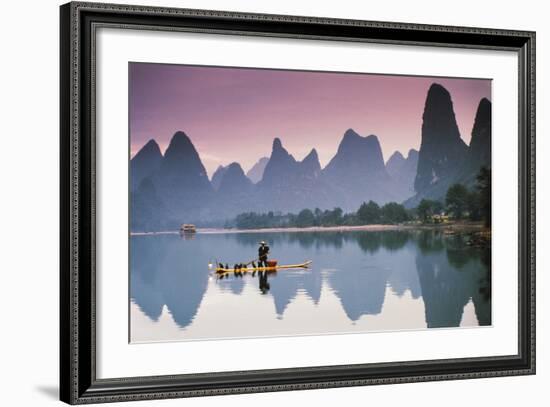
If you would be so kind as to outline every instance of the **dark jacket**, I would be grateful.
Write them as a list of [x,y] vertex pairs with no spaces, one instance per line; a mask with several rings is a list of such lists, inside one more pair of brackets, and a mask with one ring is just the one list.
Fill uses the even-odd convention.
[[267,255],[269,252],[269,246],[265,245],[261,246],[260,246],[258,250],[258,254],[260,259],[267,259]]

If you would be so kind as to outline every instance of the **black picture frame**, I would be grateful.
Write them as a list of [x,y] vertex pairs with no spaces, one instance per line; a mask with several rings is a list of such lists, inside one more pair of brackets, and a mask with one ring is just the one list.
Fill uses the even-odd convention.
[[[60,177],[61,189],[60,202],[60,399],[67,403],[76,404],[306,389],[531,374],[535,374],[535,32],[352,20],[198,10],[73,2],[60,6]],[[345,365],[231,372],[102,379],[96,378],[95,251],[95,92],[94,39],[96,27],[115,26],[130,29],[163,30],[342,41],[350,41],[492,50],[505,50],[517,52],[519,61],[519,166],[518,170],[519,188],[519,262],[518,266],[519,284],[519,347],[517,355],[424,361]]]

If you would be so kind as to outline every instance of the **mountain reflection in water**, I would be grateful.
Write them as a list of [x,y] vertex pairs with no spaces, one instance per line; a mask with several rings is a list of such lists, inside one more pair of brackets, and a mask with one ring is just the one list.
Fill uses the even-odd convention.
[[[131,342],[211,338],[289,335],[491,325],[491,265],[490,250],[468,247],[461,235],[446,236],[438,230],[373,232],[369,231],[199,234],[193,239],[185,240],[176,235],[132,236],[130,266]],[[296,264],[308,260],[314,261],[310,269],[281,270],[277,272],[246,274],[241,276],[230,273],[221,279],[207,269],[208,263],[218,260],[231,265],[252,260],[260,240],[269,241],[272,257],[282,264]]]

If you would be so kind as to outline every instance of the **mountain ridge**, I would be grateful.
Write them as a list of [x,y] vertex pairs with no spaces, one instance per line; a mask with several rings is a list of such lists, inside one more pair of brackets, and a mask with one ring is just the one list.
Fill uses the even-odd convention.
[[[474,122],[470,146],[466,145],[460,136],[450,93],[441,85],[434,83],[427,92],[422,119],[420,150],[410,149],[406,157],[396,150],[385,163],[380,142],[376,135],[362,136],[350,127],[345,131],[335,152],[325,167],[321,166],[318,153],[314,147],[300,162],[287,150],[278,136],[273,139],[270,155],[259,159],[246,175],[238,161],[217,168],[210,180],[199,154],[190,138],[182,131],[175,132],[163,156],[155,140],[149,140],[131,160],[132,230],[163,227],[178,227],[183,222],[199,223],[203,222],[220,223],[246,211],[296,213],[305,208],[326,210],[339,207],[346,212],[356,211],[362,203],[372,200],[382,205],[388,202],[402,202],[409,207],[416,206],[423,198],[442,200],[452,182],[462,182],[471,188],[481,165],[490,165],[491,151],[491,102],[484,98],[480,100]],[[255,183],[250,174],[255,167]]]

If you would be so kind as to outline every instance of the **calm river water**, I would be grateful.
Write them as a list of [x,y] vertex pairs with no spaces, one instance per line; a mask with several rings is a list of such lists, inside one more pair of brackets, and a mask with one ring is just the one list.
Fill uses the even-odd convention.
[[[131,342],[168,341],[179,340],[361,332],[491,325],[491,293],[490,250],[468,247],[463,236],[455,235],[448,236],[437,230],[373,232],[369,231],[256,233],[198,233],[192,238],[183,238],[178,235],[148,235],[131,237],[130,280],[130,328]],[[257,275],[231,276],[220,280],[208,268],[208,263],[216,259],[231,264],[249,261],[255,257],[259,240],[266,240],[271,247],[270,257],[282,264],[293,264],[313,260],[312,266],[306,270],[283,270],[261,277]]]

